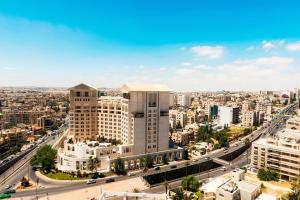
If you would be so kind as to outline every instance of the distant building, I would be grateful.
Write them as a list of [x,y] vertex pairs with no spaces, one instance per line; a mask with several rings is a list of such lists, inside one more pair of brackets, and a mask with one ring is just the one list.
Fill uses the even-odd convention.
[[181,106],[187,107],[191,105],[191,97],[189,95],[185,94],[178,94],[177,97],[177,104]]
[[219,121],[220,119],[219,125],[224,126],[230,126],[232,124],[237,124],[239,121],[239,107],[232,107],[220,106],[218,111],[219,115]]
[[251,127],[257,125],[257,126],[261,124],[262,122],[263,124],[264,117],[264,113],[259,111],[258,112],[256,111],[247,111],[249,112],[244,112],[242,115],[242,125],[245,127]]
[[194,131],[190,129],[191,130],[188,130],[184,129],[184,130],[176,132],[173,132],[172,137],[172,141],[176,144],[185,145],[189,144],[189,142],[194,140]]

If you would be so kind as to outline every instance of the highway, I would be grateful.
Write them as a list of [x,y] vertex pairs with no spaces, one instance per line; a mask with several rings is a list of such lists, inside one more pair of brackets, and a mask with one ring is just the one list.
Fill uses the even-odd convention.
[[[36,147],[29,153],[2,174],[1,173],[0,179],[1,189],[0,187],[0,192],[4,192],[4,186],[6,185],[10,185],[15,186],[21,179],[21,178],[25,176],[30,178],[34,182],[37,178],[35,174],[30,165],[30,161],[33,156],[37,151],[38,147],[47,144],[52,145],[63,136],[61,135],[56,135],[54,136],[48,136],[47,139]],[[67,129],[66,125],[65,125],[60,128],[58,132],[63,132]],[[43,182],[41,179],[41,185],[43,184],[47,184],[49,183]]]
[[[257,129],[256,131],[231,145],[227,151],[220,150],[216,151],[196,161],[184,161],[178,162],[177,167],[183,167],[189,164],[195,164],[201,162],[207,161],[207,157],[209,156],[209,159],[218,158],[234,151],[244,145],[244,139],[249,138],[251,142],[256,140],[261,137],[265,137],[269,135],[272,135],[284,127],[285,121],[290,117],[283,114],[289,114],[295,109],[295,105],[290,105],[284,109],[278,113],[284,116],[277,116],[273,118],[273,119]],[[105,179],[99,179],[96,184],[88,185],[84,182],[79,183],[63,184],[58,185],[52,183],[50,187],[43,188],[39,188],[37,191],[38,196],[43,196],[65,192],[80,189],[97,185],[105,184]],[[205,178],[218,176],[223,174],[234,168],[244,166],[248,163],[250,154],[248,152],[246,155],[242,154],[232,161],[230,163],[226,168],[226,172],[221,168],[217,168],[209,171],[203,172],[195,176],[200,176],[201,181],[205,179]],[[28,173],[28,165],[23,165],[25,166],[17,176],[13,178],[7,183],[11,184],[20,179],[24,174]],[[12,196],[17,197],[33,196],[36,194],[36,190],[29,190],[27,191],[18,192]],[[152,169],[145,174],[139,173],[134,176],[146,175],[160,172],[163,170],[172,170],[171,168],[172,164],[160,167],[162,168],[158,171]],[[162,192],[165,190],[161,183],[160,185],[153,187],[146,191],[151,192]],[[180,180],[175,180],[169,183],[172,187],[176,187],[180,182]],[[114,178],[117,181],[126,179],[130,178],[127,176],[121,176]],[[42,183],[41,181],[41,185],[49,185],[49,183]],[[29,174],[34,174],[29,170]],[[30,175],[33,177],[35,175]]]

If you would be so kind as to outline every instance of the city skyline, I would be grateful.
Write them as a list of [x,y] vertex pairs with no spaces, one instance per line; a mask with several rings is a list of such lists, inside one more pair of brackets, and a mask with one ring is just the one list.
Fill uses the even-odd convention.
[[278,2],[254,1],[243,3],[236,1],[229,3],[222,1],[215,2],[193,1],[189,3],[171,2],[144,4],[137,1],[118,3],[97,3],[89,5],[76,1],[71,5],[65,2],[57,3],[46,1],[41,5],[34,1],[27,1],[26,4],[15,1],[1,1],[0,6],[0,65],[1,75],[0,86],[20,86],[69,87],[81,82],[87,83],[99,87],[117,88],[126,83],[160,83],[169,85],[173,91],[249,90],[283,90],[297,88],[300,83],[297,79],[300,75],[299,55],[300,49],[299,27],[297,27],[297,20],[300,16],[297,12],[298,2],[282,3]]

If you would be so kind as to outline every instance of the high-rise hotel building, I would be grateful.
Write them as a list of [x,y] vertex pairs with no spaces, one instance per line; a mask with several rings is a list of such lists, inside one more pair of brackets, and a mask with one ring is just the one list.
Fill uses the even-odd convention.
[[80,84],[76,86],[69,89],[70,93],[70,108],[69,113],[70,115],[69,134],[75,142],[81,142],[87,140],[95,140],[98,133],[97,120],[98,116],[97,115],[97,89],[92,87],[85,84]]
[[128,100],[128,112],[123,114],[126,124],[125,122],[123,126],[122,137],[122,141],[129,143],[134,144],[133,149],[133,154],[148,153],[167,150],[168,148],[169,117],[169,94],[170,90],[167,86],[161,85],[135,85],[127,84],[122,87],[121,91],[123,94],[123,98]]
[[70,89],[70,135],[75,142],[81,142],[87,140],[95,140],[100,137],[119,140],[124,144],[133,144],[133,154],[140,154],[168,150],[169,117],[169,94],[170,90],[167,86],[161,85],[142,85],[126,84],[121,89],[123,96],[121,97],[102,96],[97,98],[97,89],[84,84],[80,84]]

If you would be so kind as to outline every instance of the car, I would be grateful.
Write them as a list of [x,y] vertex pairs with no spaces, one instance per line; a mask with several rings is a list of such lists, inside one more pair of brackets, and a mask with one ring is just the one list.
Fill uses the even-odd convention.
[[177,168],[177,166],[175,165],[170,166],[171,169]]
[[246,154],[248,153],[243,153],[244,156],[248,155]]
[[224,165],[222,168],[223,171],[226,171],[227,169]]
[[237,147],[238,145],[238,143],[237,143],[233,146]]
[[11,185],[7,185],[3,188],[6,190],[11,188],[13,186]]
[[8,189],[4,191],[4,194],[7,194],[16,193],[16,190],[14,189]]
[[88,184],[92,184],[96,183],[96,179],[91,179],[86,182]]
[[209,157],[205,157],[205,160],[209,160],[211,158]]
[[108,179],[104,182],[109,183],[116,181],[114,180],[116,179],[111,178]]

